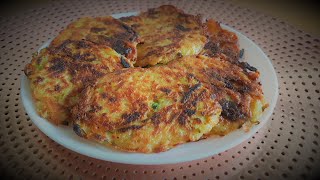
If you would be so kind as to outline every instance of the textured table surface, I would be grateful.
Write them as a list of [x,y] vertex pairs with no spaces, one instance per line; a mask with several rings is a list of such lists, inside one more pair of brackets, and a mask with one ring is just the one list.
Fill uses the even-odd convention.
[[[257,12],[228,3],[220,1],[131,1],[53,1],[41,7],[27,11],[15,16],[0,19],[1,28],[0,49],[0,150],[0,170],[3,175],[19,178],[41,179],[45,178],[54,179],[181,179],[310,179],[319,177],[320,157],[319,139],[320,113],[320,40],[279,20]],[[179,164],[150,166],[120,164],[93,159],[73,152],[57,144],[42,133],[32,122],[26,113],[20,99],[20,77],[23,73],[24,65],[30,61],[33,53],[45,42],[54,37],[69,23],[81,16],[102,16],[115,13],[145,10],[152,7],[156,7],[162,4],[173,4],[189,13],[195,14],[200,13],[207,18],[214,18],[238,30],[251,39],[262,48],[272,62],[276,70],[278,78],[280,95],[274,112],[267,124],[250,139],[235,147],[217,155],[203,159]]]

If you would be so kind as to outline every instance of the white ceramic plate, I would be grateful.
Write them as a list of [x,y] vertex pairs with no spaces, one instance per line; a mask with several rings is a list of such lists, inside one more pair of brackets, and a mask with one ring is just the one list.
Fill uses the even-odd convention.
[[[49,137],[63,146],[69,149],[84,155],[103,160],[122,163],[133,164],[165,164],[185,162],[211,156],[231,148],[239,144],[249,138],[265,124],[271,115],[276,104],[278,93],[278,83],[275,71],[270,61],[260,48],[249,39],[237,31],[227,26],[222,25],[223,28],[236,33],[239,39],[240,47],[245,50],[244,56],[244,60],[248,62],[259,70],[261,74],[260,78],[265,96],[266,99],[270,106],[264,112],[260,120],[260,124],[253,127],[249,132],[245,132],[242,130],[238,130],[223,137],[214,137],[199,141],[180,145],[166,152],[150,154],[132,153],[123,152],[108,148],[93,142],[80,138],[74,133],[70,127],[56,126],[50,123],[38,115],[35,108],[30,91],[29,82],[26,76],[21,76],[21,95],[22,101],[27,112],[31,119],[38,128]],[[138,14],[136,13],[123,13],[121,14],[112,15],[116,18]],[[49,45],[50,41],[49,41],[40,48],[39,50]]]

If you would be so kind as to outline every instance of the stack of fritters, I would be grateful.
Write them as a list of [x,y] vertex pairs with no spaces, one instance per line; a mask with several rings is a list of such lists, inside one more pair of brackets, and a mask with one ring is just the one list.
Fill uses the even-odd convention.
[[265,103],[257,69],[244,62],[238,61],[242,54],[239,49],[237,36],[233,33],[222,29],[218,23],[212,20],[202,23],[199,16],[188,15],[172,6],[167,5],[144,12],[137,16],[121,18],[121,21],[109,17],[99,18],[83,18],[71,24],[51,43],[50,47],[41,51],[24,70],[31,81],[31,87],[38,111],[40,115],[57,124],[65,122],[71,122],[74,130],[79,136],[127,151],[141,152],[148,153],[165,151],[179,144],[206,138],[211,135],[224,135],[243,126],[247,128],[256,123],[267,104]]

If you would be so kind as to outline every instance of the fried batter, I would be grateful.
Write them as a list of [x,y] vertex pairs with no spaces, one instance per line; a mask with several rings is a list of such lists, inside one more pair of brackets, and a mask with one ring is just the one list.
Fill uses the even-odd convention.
[[98,80],[97,84],[93,87],[88,87],[83,93],[80,102],[73,108],[72,113],[75,120],[74,130],[78,135],[98,142],[116,147],[123,150],[148,153],[165,151],[179,144],[191,141],[197,141],[205,134],[209,133],[218,121],[221,110],[220,106],[214,97],[211,96],[214,90],[210,87],[198,80],[193,74],[169,67],[164,65],[147,68],[132,68],[113,72]]
[[203,48],[207,40],[202,25],[200,17],[187,14],[173,6],[165,5],[154,9],[150,9],[146,12],[141,13],[139,16],[134,16],[121,18],[121,20],[131,26],[139,35],[141,37],[142,43],[137,45],[138,53],[138,58],[135,66],[145,67],[146,66],[150,66],[158,64],[165,64],[182,56],[195,55],[199,54]]
[[[267,104],[264,100],[263,91],[262,93],[261,85],[258,80],[259,76],[259,72],[256,69],[249,65],[245,66],[238,66],[240,65],[249,63],[241,63],[235,64],[234,62],[230,62],[229,58],[222,54],[221,55],[211,58],[205,56],[191,57],[186,57],[172,62],[167,65],[171,68],[194,74],[196,78],[203,83],[208,83],[216,91],[213,94],[218,101],[222,108],[221,118],[217,126],[213,127],[212,134],[221,135],[225,135],[232,131],[241,127],[245,123],[250,124],[258,123],[259,118]],[[253,68],[248,68],[249,66]]]
[[50,45],[52,47],[56,47],[61,45],[64,41],[69,40],[74,40],[78,41],[81,40],[85,40],[90,41],[97,44],[105,45],[110,47],[120,54],[126,57],[130,62],[134,63],[137,56],[136,46],[139,41],[139,38],[137,34],[132,28],[118,20],[110,16],[105,17],[95,17],[97,18],[87,17],[81,18],[74,22],[70,24],[54,39]]
[[34,56],[31,63],[26,65],[25,69],[25,73],[30,81],[32,95],[35,101],[37,111],[42,117],[47,119],[55,124],[61,124],[70,121],[69,112],[69,108],[78,102],[78,96],[84,86],[94,83],[96,79],[103,76],[107,73],[126,67],[132,67],[132,64],[125,58],[109,47],[102,45],[97,45],[87,41],[78,41],[66,40],[59,46],[54,48],[52,47],[43,49],[40,53]]
[[238,128],[246,122],[256,123],[263,110],[264,101],[260,84],[257,82],[258,72],[252,72],[238,66],[226,60],[225,56],[215,58],[189,56],[177,60],[165,65],[156,66],[145,69],[135,68],[113,72],[98,80],[96,86],[85,89],[80,102],[72,111],[75,122],[74,130],[80,136],[117,147],[124,150],[149,153],[167,150],[178,144],[190,141],[195,141],[208,136],[209,134],[224,135]]

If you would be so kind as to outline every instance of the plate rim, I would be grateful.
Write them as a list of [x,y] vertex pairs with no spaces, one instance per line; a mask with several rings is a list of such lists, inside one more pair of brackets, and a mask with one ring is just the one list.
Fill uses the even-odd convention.
[[[64,147],[73,151],[74,152],[97,159],[114,162],[127,164],[146,165],[153,165],[172,164],[186,162],[199,159],[205,158],[223,152],[227,150],[235,147],[250,138],[268,122],[273,112],[277,102],[279,93],[279,85],[277,76],[273,65],[271,61],[261,48],[250,39],[237,30],[229,26],[225,25],[221,23],[222,28],[236,33],[239,39],[242,38],[255,47],[258,51],[258,53],[262,55],[268,65],[272,68],[271,72],[270,72],[275,79],[276,80],[273,85],[275,86],[275,96],[270,98],[274,101],[269,102],[268,112],[264,112],[265,119],[258,124],[253,127],[247,132],[241,136],[241,138],[236,139],[231,143],[219,148],[214,151],[207,151],[204,153],[193,155],[189,155],[182,159],[170,158],[166,160],[156,160],[148,158],[147,162],[143,157],[152,156],[156,156],[163,153],[170,153],[170,150],[165,152],[157,153],[146,154],[140,153],[134,153],[142,156],[142,158],[133,158],[129,159],[117,158],[117,156],[113,157],[112,154],[106,157],[99,157],[91,154],[80,148],[76,148],[69,145],[59,138],[48,132],[48,129],[45,128],[48,123],[52,124],[51,123],[38,115],[32,108],[33,101],[31,98],[31,102],[28,102],[26,97],[28,92],[28,90],[24,88],[27,87],[29,81],[25,75],[21,75],[20,94],[21,99],[25,109],[33,123],[46,135],[53,140]],[[125,13],[112,14],[113,17],[118,18],[128,16],[135,15],[139,12],[129,12]],[[51,40],[49,40],[40,47],[38,51],[50,44]],[[77,140],[84,141],[88,141],[78,137]],[[67,128],[65,127],[59,126],[52,125],[58,128]],[[182,145],[190,144],[191,145],[195,142],[190,142]],[[231,133],[233,133],[244,130],[237,130]],[[131,154],[133,153],[127,152],[123,152],[126,154]],[[228,135],[218,138],[223,138],[230,135],[229,133]],[[94,144],[91,142],[84,142],[87,143]],[[206,140],[210,142],[210,138]],[[177,146],[172,149],[178,148]]]

